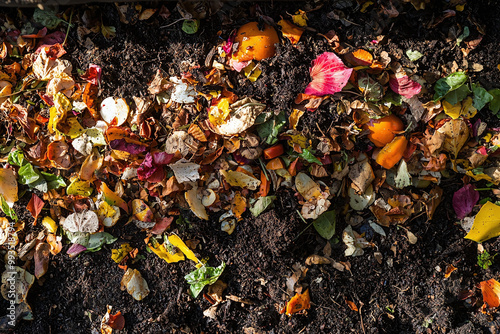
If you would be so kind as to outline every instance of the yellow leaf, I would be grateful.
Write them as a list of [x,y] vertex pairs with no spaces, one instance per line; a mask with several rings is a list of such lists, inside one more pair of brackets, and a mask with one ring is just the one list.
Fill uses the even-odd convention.
[[114,262],[119,263],[132,251],[132,248],[129,243],[123,243],[125,244],[121,244],[119,249],[112,249],[112,253],[111,257]]
[[222,98],[217,105],[218,106],[214,106],[210,107],[209,115],[209,119],[212,124],[216,125],[220,125],[225,123],[227,118],[229,115],[230,111],[229,107],[230,103],[229,102],[229,98]]
[[88,181],[82,181],[77,178],[76,179],[72,181],[72,183],[68,186],[67,190],[67,194],[70,195],[79,195],[83,196],[88,197],[92,194],[93,190],[93,189]]
[[14,204],[18,199],[18,185],[16,177],[12,169],[8,168],[0,168],[0,192],[3,196],[8,205],[12,208]]
[[293,110],[290,116],[289,117],[289,123],[292,128],[292,129],[296,129],[298,123],[300,118],[301,118],[304,113],[305,112],[297,109],[293,109]]
[[260,66],[256,65],[256,63],[252,61],[252,62],[243,69],[244,74],[251,82],[255,82],[261,74],[262,72],[260,68]]
[[477,109],[474,107],[473,106],[473,100],[471,97],[467,97],[462,103],[461,115],[462,115],[467,119],[473,118],[477,113]]
[[365,13],[367,10],[367,9],[369,6],[374,4],[374,2],[372,1],[368,1],[366,2],[365,2],[360,10],[361,13]]
[[71,117],[66,120],[70,130],[65,133],[66,135],[70,136],[71,139],[74,139],[81,135],[81,134],[85,132],[85,130],[78,121],[76,117]]
[[305,11],[301,10],[299,10],[294,14],[296,15],[292,15],[293,23],[297,25],[302,27],[306,27],[308,18]]
[[[150,249],[158,256],[162,259],[166,261],[168,263],[173,263],[177,262],[182,261],[185,259],[184,254],[180,251],[171,253],[165,248],[164,244],[159,244],[157,240],[153,238],[149,239],[148,237],[145,241]],[[151,242],[147,241],[151,240]]]
[[293,297],[290,300],[287,304],[284,310],[283,311],[285,312],[281,312],[279,313],[284,313],[289,316],[300,311],[309,309],[310,307],[310,297],[308,289],[303,293],[301,294],[297,294]]
[[44,217],[42,221],[42,225],[46,228],[49,233],[51,233],[55,234],[57,231],[57,225],[55,221],[50,217],[46,216],[48,217]]
[[294,134],[288,134],[287,132],[287,137],[289,137],[291,138],[287,141],[290,146],[294,148],[294,144],[298,144],[302,149],[305,149],[307,146],[307,138],[301,134],[300,133]]
[[196,263],[200,262],[197,258],[194,253],[177,235],[173,234],[168,237],[168,239],[172,245],[179,249],[186,257]]
[[241,172],[231,171],[227,171],[221,170],[220,172],[224,177],[226,181],[232,186],[246,188],[250,190],[256,190],[260,185],[261,181],[254,177],[252,177],[246,174]]
[[483,205],[478,213],[475,218],[472,228],[469,232],[465,237],[465,238],[481,243],[485,241],[494,237],[500,236],[500,207],[488,201],[488,202]]
[[106,202],[111,205],[117,206],[123,209],[127,212],[128,212],[128,208],[127,203],[108,187],[106,183],[102,182],[101,183],[100,190]]
[[442,103],[444,110],[446,114],[447,115],[454,119],[456,119],[460,117],[462,106],[460,102],[454,105],[452,105],[448,102],[445,99]]

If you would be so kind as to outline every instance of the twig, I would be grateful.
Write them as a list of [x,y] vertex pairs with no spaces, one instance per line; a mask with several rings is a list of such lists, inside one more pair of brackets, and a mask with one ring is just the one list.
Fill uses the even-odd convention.
[[363,321],[361,310],[364,305],[364,303],[360,301],[359,300],[360,305],[359,309],[359,313],[361,322],[361,326],[363,333],[365,333],[366,334]]
[[180,19],[179,19],[169,24],[164,26],[160,26],[159,28],[164,28],[169,27],[181,21],[185,20],[186,19],[182,18]]
[[[297,240],[303,233],[313,225],[314,221],[311,223],[301,232],[293,239],[293,241]],[[303,222],[307,224],[307,221],[306,221],[298,210],[296,210],[296,211],[301,219],[302,219]]]
[[69,20],[67,29],[64,41],[63,42],[62,46],[65,46],[68,36],[69,32],[69,30],[71,26],[72,17],[74,12],[74,8],[72,7]]

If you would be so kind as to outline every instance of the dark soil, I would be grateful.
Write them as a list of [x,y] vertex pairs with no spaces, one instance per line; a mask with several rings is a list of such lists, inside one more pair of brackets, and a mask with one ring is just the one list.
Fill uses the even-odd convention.
[[[404,229],[396,227],[386,229],[387,237],[375,235],[373,240],[383,257],[382,265],[377,262],[371,248],[361,257],[344,257],[342,242],[332,245],[332,259],[351,263],[351,270],[341,272],[328,265],[309,265],[305,280],[310,290],[312,307],[306,314],[289,317],[279,314],[279,310],[290,297],[286,292],[286,278],[291,276],[297,263],[304,266],[308,255],[321,254],[326,242],[311,228],[296,238],[306,227],[297,213],[299,205],[291,190],[278,190],[275,208],[255,219],[247,212],[232,235],[220,231],[217,214],[209,221],[201,221],[188,212],[182,212],[190,224],[175,227],[182,239],[200,241],[195,253],[201,258],[208,258],[210,265],[216,266],[225,261],[227,266],[220,279],[229,285],[224,294],[243,298],[245,302],[227,301],[220,305],[215,321],[203,316],[203,311],[212,305],[203,297],[191,298],[184,276],[192,270],[192,264],[184,262],[169,264],[146,250],[145,235],[132,224],[119,223],[108,232],[121,239],[111,246],[71,259],[66,254],[67,245],[58,256],[52,257],[48,273],[31,288],[28,299],[34,314],[34,321],[19,323],[14,333],[89,333],[98,328],[108,305],[124,314],[126,325],[122,333],[486,333],[497,333],[500,323],[499,317],[482,314],[469,300],[458,300],[459,291],[472,289],[479,281],[500,276],[499,260],[487,270],[477,267],[476,243],[463,239],[464,232],[456,223],[451,201],[453,190],[460,186],[458,177],[442,185],[446,195],[431,222],[419,216],[404,225],[419,238],[415,245],[409,243]],[[308,13],[310,27],[321,33],[334,29],[343,43],[356,47],[370,45],[376,54],[384,50],[420,75],[428,72],[441,73],[455,61],[464,71],[475,62],[483,65],[483,71],[469,74],[487,88],[500,87],[499,54],[500,6],[493,1],[468,1],[464,10],[433,28],[425,27],[449,7],[449,1],[431,1],[425,10],[416,11],[411,4],[392,1],[401,14],[389,19],[380,9],[391,1],[380,1],[363,14],[355,1],[327,1],[322,8]],[[90,62],[103,67],[101,96],[146,96],[148,82],[159,68],[170,74],[177,74],[204,65],[207,55],[217,42],[219,30],[225,39],[235,27],[254,18],[255,3],[227,4],[220,13],[202,21],[200,32],[188,36],[180,29],[182,22],[162,28],[180,18],[174,3],[166,3],[173,15],[167,19],[153,18],[128,25],[121,23],[114,4],[102,4],[96,9],[105,23],[116,27],[116,38],[108,42],[101,34],[88,35],[93,46],[87,49],[74,30],[70,31],[67,57],[76,68],[85,69]],[[306,31],[298,45],[281,44],[275,57],[262,62],[262,77],[254,84],[232,77],[236,94],[252,96],[267,103],[273,110],[290,112],[293,101],[309,82],[308,71],[311,61],[319,54],[330,49],[327,41],[313,31]],[[152,293],[139,303],[119,287],[123,272],[110,258],[111,248],[123,242],[130,242],[146,258],[131,266],[140,270]],[[472,39],[478,36],[477,24],[485,28],[486,34],[477,48],[465,58],[454,40],[446,41],[450,27],[469,26]],[[315,113],[306,113],[301,120],[301,129],[317,135],[339,120],[337,114],[326,105]],[[258,2],[261,11],[276,21],[305,7],[305,3],[275,2]],[[26,194],[16,206],[19,216],[31,227],[32,218],[24,209],[28,199]],[[412,64],[403,54],[408,49],[421,51],[425,56]],[[486,250],[492,254],[500,251],[500,240],[484,243]],[[328,17],[333,10],[345,13],[345,23]],[[458,268],[448,279],[444,279],[444,270],[450,263]],[[342,214],[337,221],[337,236],[347,226]],[[354,302],[360,308],[358,312],[349,309],[346,299]],[[385,35],[384,42],[375,45],[369,43],[380,35]],[[75,7],[75,17],[80,17],[87,6]],[[334,205],[342,211],[343,199],[336,199]],[[1,300],[0,309],[5,310],[8,304]],[[23,10],[29,18],[30,10]],[[227,24],[228,14],[233,19]]]

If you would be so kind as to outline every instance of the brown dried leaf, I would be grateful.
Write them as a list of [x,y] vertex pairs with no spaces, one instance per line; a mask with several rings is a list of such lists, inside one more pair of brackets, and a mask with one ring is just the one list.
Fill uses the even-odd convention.
[[35,276],[38,278],[42,277],[47,271],[48,270],[49,258],[50,248],[49,244],[45,243],[42,242],[37,245],[36,248],[34,256],[35,268]]
[[455,160],[456,159],[460,151],[469,138],[469,128],[464,120],[460,119],[451,119],[436,131],[441,133],[445,136],[443,144],[443,149],[451,154]]
[[189,134],[196,139],[202,142],[206,142],[207,140],[205,134],[197,124],[191,124],[188,130],[188,134]]

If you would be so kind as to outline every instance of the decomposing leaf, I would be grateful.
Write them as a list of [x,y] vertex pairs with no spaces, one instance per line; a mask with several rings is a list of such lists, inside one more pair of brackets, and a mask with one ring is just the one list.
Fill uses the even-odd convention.
[[375,177],[373,170],[368,160],[369,159],[363,159],[365,160],[356,163],[350,168],[348,176],[352,180],[354,184],[361,193],[364,193],[371,184]]
[[375,193],[373,190],[373,186],[370,184],[367,188],[363,194],[358,194],[354,188],[350,187],[348,192],[350,200],[349,203],[352,209],[356,210],[357,211],[361,211],[368,207],[369,206],[375,201],[375,197],[376,197]]
[[289,316],[290,316],[295,313],[297,313],[310,308],[310,300],[309,289],[305,289],[307,290],[302,294],[296,293],[296,295],[290,299],[290,300],[286,305],[281,311],[280,313],[284,313]]
[[179,183],[196,181],[200,178],[199,171],[200,165],[188,161],[183,158],[175,163],[168,166],[173,170],[176,179]]
[[452,264],[451,264],[447,266],[445,272],[444,278],[449,278],[454,271],[458,269]]
[[286,38],[290,40],[291,44],[297,44],[304,31],[304,29],[297,26],[291,23],[290,21],[286,20],[279,20],[277,24],[281,27],[282,33]]
[[250,176],[245,173],[241,172],[228,170],[229,171],[220,170],[220,172],[224,177],[226,181],[232,186],[244,188],[248,188],[250,190],[255,190],[259,187],[261,182],[257,178]]
[[121,313],[120,311],[113,315],[111,314],[112,306],[108,305],[107,307],[107,311],[106,313],[101,320],[101,334],[112,334],[113,330],[114,329],[118,330],[122,330],[124,328],[125,324],[125,319]]
[[18,199],[18,185],[16,177],[13,170],[9,168],[0,168],[0,193],[10,208],[12,208],[14,204]]
[[400,165],[399,165],[397,173],[394,179],[395,187],[399,189],[402,189],[408,186],[412,185],[412,178],[408,171],[407,165],[404,159],[402,159]]
[[35,267],[35,275],[38,280],[41,277],[47,272],[49,263],[49,258],[50,248],[49,244],[42,242],[36,246],[34,257]]
[[451,119],[442,126],[437,131],[445,135],[443,146],[443,149],[451,154],[455,159],[464,145],[467,141],[469,137],[469,128],[463,119]]
[[134,299],[139,301],[143,299],[148,295],[150,291],[147,283],[138,270],[134,269],[128,268],[123,277],[121,281],[121,289],[124,290],[126,289],[127,291]]
[[99,222],[98,217],[96,213],[90,210],[83,210],[82,212],[70,214],[68,217],[66,217],[62,223],[63,228],[67,231],[72,232],[81,232],[92,233],[97,231],[99,226]]
[[112,97],[108,97],[101,102],[100,109],[100,114],[102,118],[106,123],[118,126],[122,125],[127,120],[130,110],[128,105],[124,98],[120,98],[116,99]]
[[349,225],[344,229],[342,239],[347,248],[344,253],[345,256],[359,256],[365,254],[363,249],[371,246],[372,245],[368,242],[356,232],[351,228],[353,227]]

